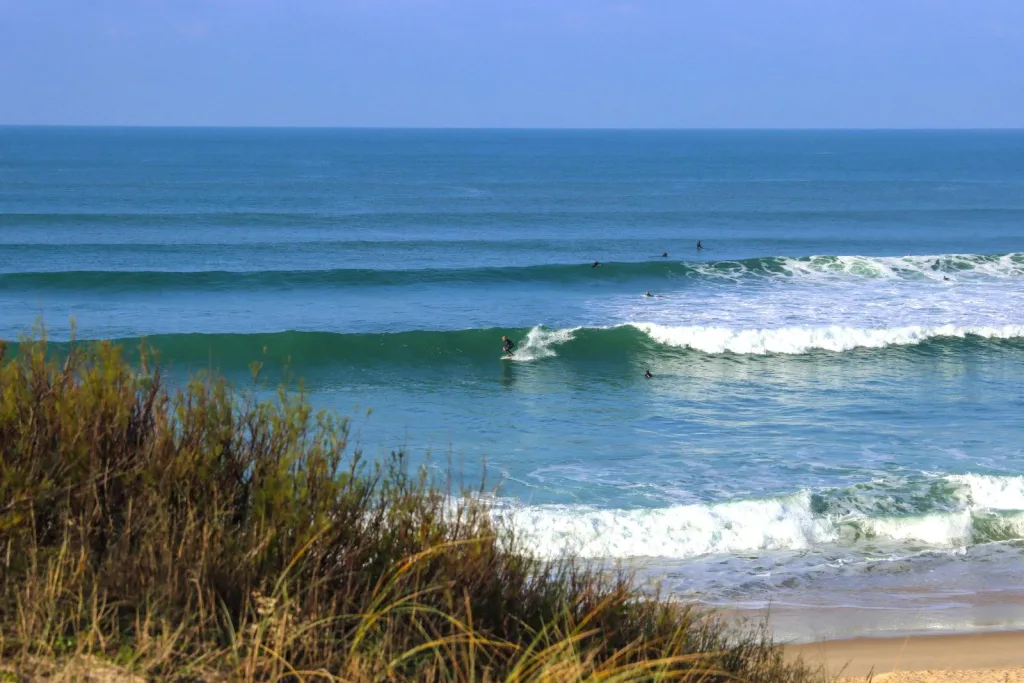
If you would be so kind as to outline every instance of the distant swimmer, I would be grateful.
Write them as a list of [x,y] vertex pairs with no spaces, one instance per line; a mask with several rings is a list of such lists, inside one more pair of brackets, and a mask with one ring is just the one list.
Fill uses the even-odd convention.
[[644,293],[645,298],[646,297],[653,297],[652,293],[649,290]]
[[950,278],[947,276],[945,276],[943,277],[944,281],[950,281]]
[[505,354],[510,357],[515,356],[512,350],[515,346],[515,343],[506,336],[502,334],[502,348]]
[[644,375],[645,379],[651,379],[653,376],[649,369],[646,369]]
[[594,268],[600,267],[602,266],[601,262],[597,261],[595,261],[592,265],[591,267]]
[[696,246],[697,250],[702,250],[704,249],[700,240],[699,239]]
[[666,250],[662,255],[663,258],[667,258],[668,257],[668,253]]

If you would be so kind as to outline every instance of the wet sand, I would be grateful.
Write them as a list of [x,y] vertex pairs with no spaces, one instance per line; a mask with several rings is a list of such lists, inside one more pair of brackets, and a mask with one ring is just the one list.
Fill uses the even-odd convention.
[[815,665],[823,664],[830,675],[852,680],[863,680],[873,672],[874,680],[889,683],[1024,683],[1024,631],[989,633],[911,636],[903,638],[857,638],[787,646],[787,655],[791,657],[801,656],[809,663]]
[[[1005,670],[1000,668],[992,670],[936,671],[902,672],[876,675],[872,680],[881,683],[1024,683],[1024,669]],[[841,683],[859,683],[868,679],[862,678],[840,679]]]

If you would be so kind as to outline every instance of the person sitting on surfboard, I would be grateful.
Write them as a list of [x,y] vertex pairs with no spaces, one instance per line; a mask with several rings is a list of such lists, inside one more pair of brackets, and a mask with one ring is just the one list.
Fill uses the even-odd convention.
[[662,256],[663,258],[668,257],[668,252],[666,251],[667,252],[663,252]]
[[510,357],[515,355],[512,350],[516,344],[506,336],[502,334],[502,345],[503,351]]
[[653,376],[649,369],[646,369],[644,375],[646,379],[650,379],[654,377]]
[[594,268],[600,267],[602,265],[599,261],[595,261],[592,265],[591,267]]

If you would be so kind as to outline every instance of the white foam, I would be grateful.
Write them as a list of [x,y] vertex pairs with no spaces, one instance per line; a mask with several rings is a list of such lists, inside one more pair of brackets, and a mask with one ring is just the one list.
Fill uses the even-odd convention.
[[521,539],[541,557],[552,558],[568,554],[587,559],[651,557],[689,558],[708,554],[731,554],[763,550],[804,550],[828,543],[855,544],[865,537],[888,542],[918,542],[933,548],[948,549],[993,539],[986,530],[976,539],[976,521],[986,519],[988,529],[998,529],[996,538],[1024,538],[1024,477],[965,474],[941,477],[954,485],[953,509],[916,515],[873,517],[869,511],[873,506],[833,515],[817,515],[812,512],[811,495],[807,490],[785,497],[743,500],[716,504],[678,505],[660,508],[608,509],[576,505],[522,505],[508,500],[495,500],[494,515],[517,530]]
[[987,533],[993,538],[997,540],[1018,539],[1024,538],[1024,511],[1017,512],[1002,512],[997,515],[990,514],[986,515],[978,515],[984,518],[984,525]]
[[590,317],[612,324],[632,323],[663,343],[718,353],[800,353],[813,349],[843,351],[853,348],[912,344],[937,336],[961,337],[971,334],[994,337],[1020,337],[1024,328],[1024,252],[1000,256],[964,255],[889,257],[838,256],[803,259],[777,258],[764,265],[761,261],[703,264],[696,267],[708,276],[706,284],[683,280],[661,292],[663,298],[641,300],[627,293],[599,297],[588,303]]
[[557,356],[554,347],[572,340],[575,332],[580,328],[552,330],[538,326],[531,329],[528,334],[526,340],[522,341],[514,351],[514,356],[512,360],[522,362]]
[[910,326],[874,329],[841,326],[811,327],[788,327],[772,329],[734,329],[725,327],[675,326],[644,322],[628,323],[659,343],[673,347],[688,348],[714,354],[730,352],[740,354],[800,354],[813,350],[844,351],[856,348],[879,348],[896,345],[913,345],[933,338],[946,337],[963,338],[969,336],[1004,339],[1024,337],[1024,325],[982,326],[939,325],[935,326]]
[[945,479],[957,487],[957,495],[964,504],[976,509],[991,509],[1024,511],[1024,476],[1005,476],[964,474],[964,475],[948,475]]
[[[755,270],[752,274],[768,277],[780,277],[822,279],[851,276],[876,279],[910,279],[943,281],[946,276],[956,280],[963,279],[1018,277],[1024,275],[1024,252],[999,255],[956,254],[924,255],[911,255],[900,257],[876,257],[853,255],[829,256],[813,256],[805,258],[780,257],[775,262],[775,268],[768,271]],[[725,263],[694,264],[694,268],[705,277],[731,279],[748,272],[744,262],[733,262],[734,267],[725,267]]]
[[861,529],[872,536],[893,540],[907,541],[916,540],[933,546],[944,547],[959,546],[969,543],[972,537],[972,528],[973,517],[969,509],[952,513],[940,513],[900,518],[888,518],[868,519],[861,522]]
[[[495,511],[497,515],[518,531],[521,540],[542,558],[553,558],[568,554],[585,559],[653,557],[689,558],[704,555],[731,554],[763,550],[806,550],[823,544],[851,542],[844,528],[855,526],[863,536],[879,540],[898,542],[916,541],[937,548],[956,548],[972,542],[975,514],[970,510],[902,517],[832,519],[811,514],[809,494],[803,494],[781,499],[647,509],[600,509],[582,506],[525,506]],[[1017,537],[1024,536],[1024,515],[998,517],[1005,533]]]
[[692,505],[661,508],[621,510],[574,506],[528,506],[507,508],[496,513],[512,524],[529,546],[542,557],[555,557],[568,553],[584,558],[616,558],[654,556],[683,558],[715,553],[728,553],[766,549],[805,548],[835,539],[836,529],[827,521],[813,518],[809,493],[804,492],[787,498],[740,501],[715,505]]

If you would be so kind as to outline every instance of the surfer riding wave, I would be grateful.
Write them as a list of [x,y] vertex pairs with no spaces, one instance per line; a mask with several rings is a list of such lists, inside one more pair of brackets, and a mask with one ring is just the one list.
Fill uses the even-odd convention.
[[512,350],[515,346],[515,343],[506,336],[502,334],[502,348],[505,354],[509,357],[515,356]]

